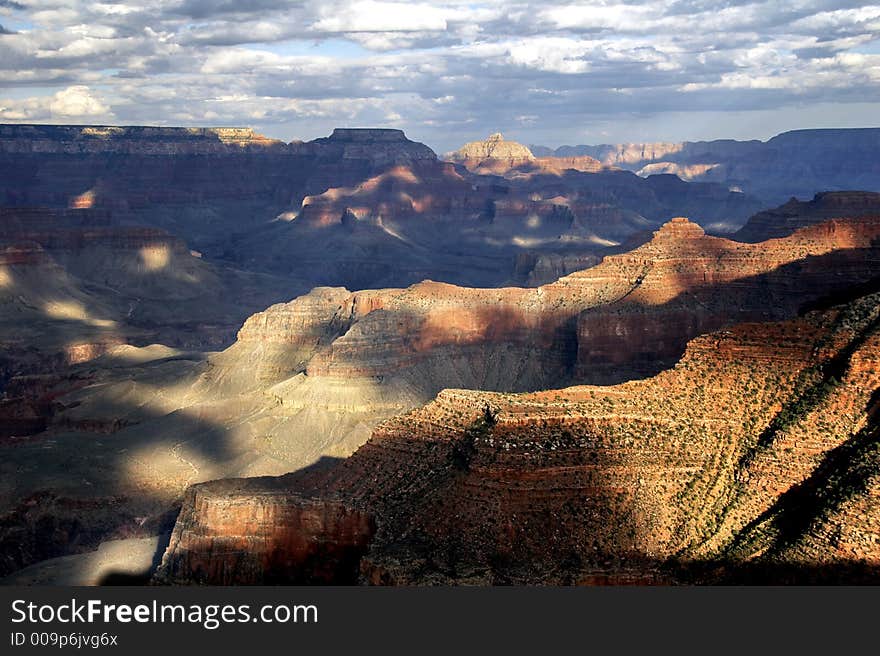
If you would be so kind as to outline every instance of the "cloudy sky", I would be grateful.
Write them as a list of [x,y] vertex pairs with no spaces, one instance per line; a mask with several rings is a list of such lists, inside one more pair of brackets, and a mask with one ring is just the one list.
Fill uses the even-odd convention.
[[791,128],[880,125],[880,4],[816,0],[756,3],[740,0],[672,0],[579,2],[324,0],[125,0],[101,2],[74,0],[0,0],[0,122],[20,122],[254,126],[267,135],[288,140],[326,136],[334,126],[396,126],[441,152],[497,130],[526,143],[561,144],[717,138],[764,138]]

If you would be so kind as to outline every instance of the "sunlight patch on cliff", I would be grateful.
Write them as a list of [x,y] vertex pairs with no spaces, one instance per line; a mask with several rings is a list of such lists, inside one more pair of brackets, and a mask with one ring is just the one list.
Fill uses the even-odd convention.
[[115,321],[107,319],[103,319],[92,317],[88,310],[79,302],[70,300],[54,300],[46,302],[43,306],[43,310],[51,319],[78,321],[95,327],[104,328],[114,327],[117,325]]
[[91,189],[77,196],[72,197],[69,202],[69,207],[72,209],[89,209],[95,207],[96,197],[96,193],[94,189]]
[[139,255],[143,265],[148,271],[158,271],[167,268],[170,262],[171,256],[169,245],[164,245],[148,246],[144,247],[139,250]]

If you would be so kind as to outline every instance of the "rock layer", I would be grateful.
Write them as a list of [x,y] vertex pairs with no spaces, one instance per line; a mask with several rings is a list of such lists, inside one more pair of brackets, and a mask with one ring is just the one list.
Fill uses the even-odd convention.
[[798,229],[834,218],[880,215],[880,193],[862,192],[824,192],[816,194],[811,201],[803,202],[793,198],[782,206],[759,213],[751,217],[742,228],[732,235],[735,240],[754,243],[768,239],[787,236]]
[[744,220],[761,207],[752,199],[712,185],[694,184],[672,189],[622,171],[603,171],[592,159],[516,159],[481,175],[439,160],[427,146],[411,141],[399,130],[337,129],[328,137],[307,142],[279,143],[242,128],[207,129],[87,126],[6,126],[0,130],[0,206],[110,211],[114,222],[159,228],[180,238],[206,259],[287,278],[290,297],[318,285],[369,288],[407,285],[427,278],[465,285],[494,286],[524,281],[513,272],[517,256],[523,252],[559,253],[562,257],[593,255],[641,230],[655,227],[674,214],[689,214],[704,222]]
[[[164,560],[158,574],[165,582],[247,584],[337,584],[351,584],[357,581],[360,561],[375,531],[371,516],[338,503],[297,498],[285,493],[267,493],[250,481],[229,480],[210,486],[195,486],[189,490],[184,502],[189,521],[187,530],[174,529],[170,542],[175,557]],[[237,554],[236,563],[219,554]],[[290,576],[294,572],[302,572],[302,577]]]
[[[858,484],[824,497],[838,483],[828,459],[842,449],[855,455],[876,428],[874,400],[880,382],[876,361],[879,299],[871,295],[846,306],[785,323],[751,324],[696,339],[677,367],[651,379],[614,387],[577,387],[520,396],[447,390],[428,406],[383,424],[356,454],[327,472],[296,475],[256,483],[259,489],[306,507],[343,503],[367,513],[378,527],[360,564],[362,582],[389,584],[462,583],[580,583],[597,581],[732,580],[766,563],[795,568],[801,581],[822,580],[813,555],[820,549],[826,565],[880,564],[876,504],[870,505],[876,463],[862,465]],[[824,522],[796,521],[805,508],[787,497],[804,493],[798,483],[806,480],[822,501],[807,507]],[[194,557],[186,548],[170,547],[163,562],[186,581],[185,563]],[[202,531],[188,504],[175,530],[181,536]],[[218,552],[211,567],[235,571],[235,562]],[[815,386],[827,384],[832,369],[841,375],[820,398],[813,398]],[[763,521],[786,527],[787,533],[755,530]],[[859,467],[859,461],[837,455],[838,468]],[[211,484],[202,491],[225,496],[223,484]],[[226,504],[250,498],[230,492]],[[294,563],[286,576],[304,576]]]

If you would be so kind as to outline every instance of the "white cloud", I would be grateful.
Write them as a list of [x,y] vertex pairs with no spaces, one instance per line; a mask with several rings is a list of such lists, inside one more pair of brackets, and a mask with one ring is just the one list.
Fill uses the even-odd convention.
[[557,37],[553,38],[533,38],[520,41],[509,46],[509,58],[512,63],[541,71],[569,74],[574,73],[583,73],[589,70],[590,64],[584,57],[593,45],[588,42],[567,38]]
[[594,30],[608,29],[619,30],[630,30],[644,26],[645,21],[658,18],[657,8],[647,5],[620,4],[604,5],[590,4],[586,6],[576,6],[566,5],[548,8],[538,13],[539,19],[547,21],[559,28],[567,29]]
[[76,85],[55,93],[48,107],[53,116],[68,117],[90,117],[105,116],[110,114],[110,109],[92,94],[87,86]]
[[400,32],[425,31],[441,31],[447,28],[447,10],[422,3],[406,3],[383,2],[372,0],[358,0],[339,6],[330,5],[321,13],[325,14],[311,26],[315,32]]
[[[481,132],[518,124],[536,140],[593,125],[641,134],[660,115],[681,117],[700,112],[788,111],[811,106],[864,106],[880,102],[880,69],[876,60],[880,38],[879,2],[801,0],[783,3],[671,0],[573,2],[513,0],[253,0],[247,3],[229,0],[42,0],[12,14],[16,22],[3,21],[18,34],[0,35],[0,77],[3,87],[0,116],[4,120],[87,121],[112,116],[121,122],[171,123],[183,121],[250,124],[286,138],[314,136],[343,123],[413,126],[443,139],[480,136]],[[694,123],[678,118],[684,138]]]

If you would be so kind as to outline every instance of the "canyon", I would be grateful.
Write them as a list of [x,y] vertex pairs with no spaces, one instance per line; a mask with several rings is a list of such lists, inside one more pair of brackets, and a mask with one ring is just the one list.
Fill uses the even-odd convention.
[[442,157],[398,130],[341,128],[316,141],[284,143],[245,129],[2,125],[0,134],[0,576],[47,578],[40,566],[108,573],[106,558],[131,544],[148,557],[151,544],[165,551],[161,568],[136,575],[167,583],[563,583],[776,581],[784,570],[800,581],[819,580],[826,570],[868,576],[876,558],[871,504],[876,410],[876,296],[880,271],[880,193],[833,190],[833,182],[772,208],[751,192],[731,191],[727,180],[704,182],[624,170],[631,162],[575,153],[542,153],[496,134]]
[[[286,567],[293,578],[311,570],[306,558],[285,549],[304,534],[295,524],[262,521],[277,514],[317,513],[324,518],[308,524],[325,532],[318,544],[361,556],[358,571],[334,569],[343,581],[377,584],[559,584],[765,581],[816,582],[832,580],[877,581],[878,540],[877,468],[878,298],[876,294],[789,321],[746,324],[694,339],[677,365],[653,378],[608,387],[580,386],[518,395],[447,389],[428,405],[382,424],[364,447],[334,468],[271,479],[206,483],[190,489],[157,576],[161,582],[262,583]],[[247,566],[230,559],[230,545],[242,540],[238,527],[252,519],[248,505],[263,508],[248,530]],[[342,512],[359,519],[356,527],[339,528],[336,518]]]
[[636,232],[656,227],[673,215],[687,215],[708,224],[714,222],[736,227],[762,207],[757,200],[709,183],[678,184],[666,175],[645,180],[631,173],[555,161],[518,176],[473,173],[465,167],[438,158],[426,145],[411,141],[399,130],[337,129],[330,136],[307,142],[281,143],[243,128],[216,129],[0,125],[0,205],[7,207],[100,208],[111,213],[115,223],[159,228],[184,240],[188,247],[218,265],[284,277],[288,282],[289,298],[320,285],[362,288],[408,285],[427,278],[458,284],[489,286],[525,283],[529,274],[520,265],[548,253],[578,258],[620,243]]
[[[771,321],[796,315],[806,305],[876,280],[879,261],[880,216],[831,221],[803,228],[788,237],[751,245],[706,235],[699,226],[681,217],[666,224],[645,244],[627,253],[608,256],[598,265],[537,288],[475,289],[428,281],[407,288],[355,291],[321,287],[288,303],[278,304],[247,319],[232,346],[217,354],[191,353],[166,348],[122,346],[72,368],[62,382],[44,390],[40,430],[10,443],[2,466],[9,499],[26,498],[25,507],[10,508],[14,520],[3,533],[19,545],[18,567],[34,561],[27,547],[37,541],[36,527],[47,518],[70,517],[71,510],[59,510],[59,498],[75,501],[77,529],[86,547],[100,534],[104,539],[138,536],[164,525],[184,491],[200,481],[328,468],[359,452],[386,420],[421,406],[452,387],[538,394],[570,384],[612,384],[653,375],[679,362],[688,340],[706,332],[747,321]],[[108,521],[106,505],[86,512],[81,499],[100,491],[112,497],[116,521]],[[313,526],[293,504],[278,523]],[[354,552],[341,544],[338,557],[348,563]],[[43,469],[27,469],[38,453]],[[93,470],[96,457],[105,463],[100,473]],[[63,471],[50,464],[56,459],[65,463]]]

